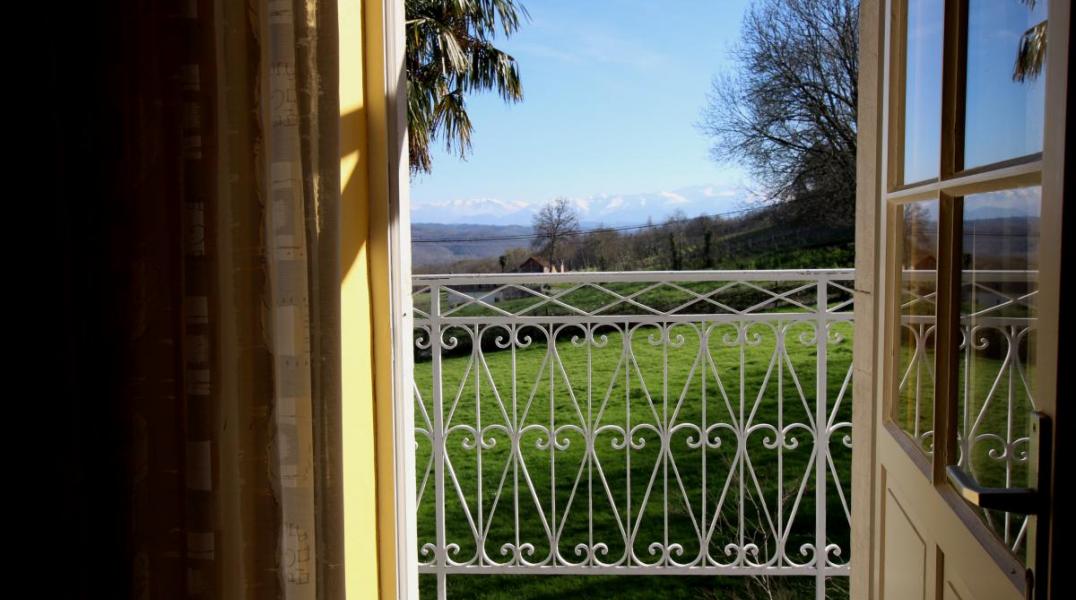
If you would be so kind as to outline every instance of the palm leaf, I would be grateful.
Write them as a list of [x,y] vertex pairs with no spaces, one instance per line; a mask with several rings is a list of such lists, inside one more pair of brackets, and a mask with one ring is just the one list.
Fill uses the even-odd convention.
[[[1022,82],[1028,79],[1034,79],[1040,74],[1045,61],[1047,42],[1047,22],[1045,20],[1024,32],[1019,41],[1017,55],[1012,76],[1014,81]],[[1028,0],[1031,4],[1035,0]]]
[[464,158],[469,151],[473,126],[466,111],[465,94],[494,90],[507,102],[519,102],[523,96],[518,64],[513,57],[495,47],[493,42],[499,32],[506,37],[516,32],[528,13],[518,0],[406,0],[406,38],[407,44],[405,61],[408,79],[408,117],[411,173],[429,172],[431,167],[430,143],[441,139],[449,152],[456,151]]

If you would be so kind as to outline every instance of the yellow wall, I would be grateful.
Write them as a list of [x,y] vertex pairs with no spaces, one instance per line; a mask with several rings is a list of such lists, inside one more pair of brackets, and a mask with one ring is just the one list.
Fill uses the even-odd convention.
[[381,600],[396,599],[396,525],[394,441],[392,322],[390,270],[390,178],[398,175],[391,172],[389,153],[395,149],[391,148],[389,130],[390,112],[386,62],[386,28],[384,4],[394,0],[365,0],[363,8],[366,105],[368,141],[368,177],[370,196],[368,254],[372,313],[375,317],[372,322],[375,407],[375,430],[377,469],[378,547]]
[[376,598],[378,594],[378,571],[375,467],[376,463],[374,426],[373,343],[369,263],[370,203],[368,168],[369,161],[363,58],[363,20],[361,0],[339,0],[338,8],[340,59],[339,63],[341,182],[341,258],[342,460],[343,470],[345,575],[347,598]]
[[340,60],[341,166],[341,305],[342,360],[345,571],[347,598],[395,598],[395,539],[392,386],[389,265],[389,203],[388,122],[382,0],[338,0]]

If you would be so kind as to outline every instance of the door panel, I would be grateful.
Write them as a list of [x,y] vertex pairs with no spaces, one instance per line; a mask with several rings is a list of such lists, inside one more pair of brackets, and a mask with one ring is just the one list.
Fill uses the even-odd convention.
[[952,570],[945,569],[945,559],[944,554],[939,554],[940,558],[938,562],[939,570],[942,574],[940,580],[942,583],[942,589],[940,595],[943,600],[972,600],[974,598],[968,590],[968,586],[963,581],[960,577],[953,574]]
[[881,567],[881,598],[885,600],[942,599],[948,581],[957,591],[975,600],[993,600],[1024,599],[1024,571],[1022,565],[1007,556],[1000,545],[991,546],[986,542],[994,542],[992,533],[984,529],[974,532],[968,524],[976,524],[978,518],[950,489],[941,493],[924,474],[922,468],[909,458],[908,447],[899,443],[897,435],[879,436],[879,455],[885,464],[880,507],[880,528],[876,534],[882,546]]
[[884,515],[882,535],[885,560],[883,567],[883,598],[926,598],[926,574],[927,548],[926,543],[897,497],[898,491],[888,487],[884,497],[882,510]]
[[956,585],[950,580],[946,584],[944,588],[943,595],[944,600],[962,600],[965,598],[970,597],[957,591]]

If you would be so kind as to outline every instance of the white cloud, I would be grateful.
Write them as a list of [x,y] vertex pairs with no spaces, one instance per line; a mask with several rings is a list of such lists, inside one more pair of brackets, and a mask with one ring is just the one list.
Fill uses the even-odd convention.
[[742,189],[717,189],[713,186],[707,186],[701,189],[703,195],[707,197],[735,197],[742,194]]
[[964,210],[966,214],[974,214],[976,218],[1009,217],[1039,217],[1041,210],[1041,191],[1037,188],[1018,188],[973,195],[965,197],[964,204]]
[[666,202],[667,205],[678,204],[684,204],[688,203],[687,198],[680,194],[673,192],[663,191],[659,193],[663,197],[667,199]]

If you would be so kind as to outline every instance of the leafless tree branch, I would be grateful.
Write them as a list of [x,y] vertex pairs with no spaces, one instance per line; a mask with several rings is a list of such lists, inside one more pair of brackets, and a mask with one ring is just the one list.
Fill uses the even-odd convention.
[[732,52],[738,71],[715,77],[699,127],[713,139],[711,154],[716,161],[744,164],[765,187],[769,200],[786,206],[795,218],[843,224],[851,222],[854,208],[858,55],[858,3],[854,0],[763,0],[747,11],[738,44]]

